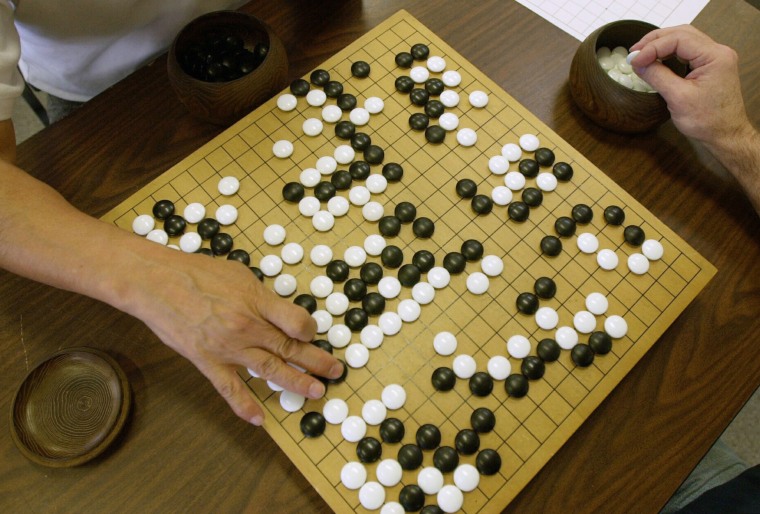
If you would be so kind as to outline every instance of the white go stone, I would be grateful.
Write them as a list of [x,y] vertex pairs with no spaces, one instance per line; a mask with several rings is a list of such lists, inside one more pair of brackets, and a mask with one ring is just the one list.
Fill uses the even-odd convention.
[[309,118],[304,121],[302,125],[302,129],[305,135],[312,137],[314,137],[322,133],[323,129],[323,125],[322,121],[316,118]]
[[474,490],[479,484],[480,475],[477,469],[472,464],[460,464],[454,471],[454,483],[462,492],[469,492]]
[[377,234],[371,234],[365,238],[364,244],[364,248],[367,254],[373,256],[379,256],[387,244],[385,240],[381,235]]
[[349,200],[353,205],[358,206],[362,206],[366,204],[371,198],[371,194],[369,190],[364,186],[355,186],[350,189],[349,194]]
[[395,277],[391,276],[386,276],[381,278],[377,286],[378,291],[383,297],[387,299],[391,299],[395,298],[400,294],[401,290],[401,284],[399,280]]
[[507,352],[513,357],[517,359],[522,359],[528,356],[531,350],[531,344],[527,337],[520,335],[512,335],[507,341]]
[[319,210],[321,206],[319,201],[316,197],[312,196],[306,196],[299,201],[299,211],[303,216],[310,217],[314,216]]
[[370,349],[378,348],[382,343],[385,336],[379,326],[371,324],[369,324],[363,328],[360,333],[360,342]]
[[344,260],[349,266],[354,268],[362,266],[366,262],[367,254],[363,247],[357,246],[351,246],[345,250],[344,255]]
[[[376,475],[379,482],[386,487],[392,487],[398,484],[402,477],[403,471],[398,461],[391,459],[383,459],[378,465],[376,469]],[[386,513],[385,507],[391,504],[387,502],[380,514],[396,514],[392,511]],[[396,511],[400,514],[406,513],[400,504],[396,504],[402,510]]]
[[435,335],[433,341],[433,346],[436,352],[440,355],[446,356],[451,355],[456,351],[457,345],[457,340],[455,335],[448,331],[442,331]]
[[385,501],[385,490],[382,485],[377,482],[367,482],[359,489],[359,501],[364,508],[368,510],[376,510],[380,508]]
[[327,330],[327,341],[335,348],[345,348],[350,342],[352,333],[345,324],[334,324]]
[[333,216],[338,217],[346,215],[349,211],[350,205],[349,201],[345,198],[341,196],[334,196],[328,200],[327,205],[327,209]]
[[[355,343],[349,345],[346,349],[344,356],[347,364],[351,367],[356,369],[364,367],[367,363],[369,359],[369,349],[364,345],[359,343]],[[371,423],[367,416],[363,418],[370,424],[378,424],[376,423]]]
[[175,250],[180,250],[179,246],[178,246],[174,244],[170,244],[166,247]]
[[196,232],[187,232],[182,235],[179,241],[179,246],[182,251],[186,253],[193,253],[200,249],[202,242],[200,235]]
[[138,235],[142,236],[146,236],[149,232],[153,230],[155,226],[155,219],[150,215],[145,214],[137,216],[133,221],[132,226],[133,231]]
[[455,107],[459,104],[460,100],[460,95],[456,91],[450,90],[445,90],[440,94],[439,99],[444,106],[451,108]]
[[167,245],[169,238],[168,234],[164,230],[160,229],[153,229],[146,235],[146,239],[163,245]]
[[432,285],[427,282],[423,282],[421,281],[414,285],[412,289],[412,296],[415,301],[422,305],[426,305],[432,302],[435,296],[435,290]]
[[576,331],[571,327],[563,326],[558,328],[555,332],[555,339],[556,341],[562,349],[569,350],[578,344],[579,337]]
[[343,112],[337,105],[331,105],[333,104],[323,107],[321,114],[323,120],[328,123],[335,123],[341,119]]
[[283,267],[283,263],[282,259],[278,256],[273,254],[263,256],[259,263],[259,268],[265,276],[270,277],[276,276],[281,272]]
[[302,408],[305,402],[305,397],[301,395],[287,390],[283,390],[280,395],[280,404],[283,409],[288,412],[296,412]]
[[628,328],[627,322],[621,316],[617,315],[612,315],[607,318],[604,323],[604,327],[605,331],[613,338],[619,339],[623,337],[627,334]]
[[378,324],[383,332],[384,335],[391,336],[396,335],[401,329],[403,322],[397,313],[388,311],[381,314],[378,320]]
[[421,308],[419,303],[412,299],[405,299],[398,303],[397,312],[401,319],[405,322],[413,322],[420,318],[419,317],[421,313]]
[[426,67],[422,66],[415,66],[410,71],[410,76],[415,83],[419,84],[424,83],[428,79],[430,75],[429,71]]
[[364,103],[364,109],[371,114],[377,114],[381,112],[384,108],[384,101],[378,97],[374,96],[366,99]]
[[458,86],[461,82],[462,78],[460,73],[454,70],[449,70],[444,72],[441,78],[445,85],[449,87],[454,87]]
[[[362,406],[362,417],[368,425],[375,426],[379,425],[385,420],[387,413],[387,409],[384,403],[376,399],[370,399]],[[359,347],[368,355],[368,349],[362,345],[356,345]]]
[[283,387],[270,380],[271,381],[267,381],[267,385],[272,391],[277,392],[284,391]]
[[467,277],[466,282],[467,289],[472,293],[478,295],[484,294],[488,289],[489,285],[489,281],[488,276],[481,272],[473,272]]
[[586,307],[588,311],[596,315],[601,315],[605,314],[609,306],[607,298],[601,293],[596,292],[592,292],[586,297],[585,302]]
[[595,315],[588,311],[581,310],[574,314],[573,322],[575,329],[580,333],[585,334],[589,334],[595,330],[596,326],[596,320]]
[[488,276],[493,277],[499,276],[503,272],[504,268],[504,264],[502,259],[497,256],[493,255],[486,255],[481,261],[481,268],[483,272]]
[[221,178],[218,184],[218,190],[222,195],[229,196],[237,193],[240,187],[240,181],[236,177],[232,176],[228,176]]
[[335,223],[335,218],[333,214],[328,211],[324,210],[319,210],[312,218],[312,222],[313,226],[316,230],[320,232],[324,232],[328,231],[332,229]]
[[452,368],[457,377],[464,379],[469,379],[476,373],[476,363],[473,357],[469,355],[463,354],[454,358]]
[[324,266],[330,262],[333,258],[333,251],[329,246],[325,245],[317,245],[312,248],[310,254],[310,258],[312,263],[317,266]]
[[613,250],[607,249],[601,249],[597,254],[597,262],[599,266],[603,269],[608,271],[613,270],[617,267],[619,262],[619,258]]
[[440,56],[432,56],[428,58],[426,64],[428,69],[432,72],[439,73],[443,71],[446,67],[446,62],[444,58]]
[[355,156],[355,150],[349,145],[338,145],[334,151],[334,158],[338,164],[349,164],[354,160]]
[[279,96],[277,101],[277,105],[279,109],[285,112],[291,111],[295,109],[297,105],[297,99],[293,94],[287,93]]
[[519,139],[519,144],[521,148],[525,151],[529,152],[533,152],[538,148],[540,144],[539,140],[537,136],[533,134],[523,134]]
[[325,104],[327,97],[324,91],[317,89],[312,89],[307,93],[306,98],[307,103],[311,106],[316,107],[320,107]]
[[664,253],[664,249],[662,244],[658,240],[650,239],[645,241],[642,245],[642,253],[650,260],[658,260],[662,258]]
[[638,275],[642,275],[646,273],[649,269],[650,265],[650,261],[643,254],[639,253],[632,253],[628,258],[627,263],[629,270],[633,273]]
[[276,277],[274,284],[274,289],[277,294],[283,297],[287,297],[293,294],[297,287],[297,280],[293,275],[289,274],[281,274]]
[[370,113],[364,107],[358,107],[351,110],[349,114],[349,118],[351,122],[358,127],[365,125],[369,122],[370,117]]
[[316,168],[305,168],[301,173],[299,177],[301,184],[306,187],[314,187],[322,180],[321,175]]
[[448,484],[450,485],[444,485],[438,493],[436,499],[438,505],[446,514],[459,512],[463,505],[464,498],[463,493],[457,486]]
[[302,260],[304,255],[304,249],[299,243],[291,242],[284,245],[281,251],[281,257],[284,263],[292,265],[292,264],[296,264]]
[[294,146],[290,141],[284,140],[279,140],[274,143],[273,148],[273,153],[276,157],[281,158],[287,158],[291,156],[294,150]]
[[450,274],[446,268],[439,266],[435,266],[429,270],[427,278],[429,283],[436,289],[440,289],[446,287],[450,282]]
[[341,292],[332,292],[325,300],[325,309],[334,316],[342,316],[348,309],[349,305],[349,301],[346,295]]
[[489,98],[485,92],[477,90],[479,91],[473,91],[469,96],[469,101],[472,106],[476,108],[484,108],[488,104]]
[[513,191],[518,191],[524,188],[526,183],[526,177],[521,173],[517,171],[511,171],[506,174],[504,178],[504,182],[506,187]]
[[487,366],[487,370],[490,376],[495,380],[505,380],[511,373],[511,364],[508,358],[500,354],[489,359]]
[[518,144],[512,143],[506,143],[502,148],[502,155],[507,158],[511,162],[515,162],[519,161],[522,155],[522,150]]
[[311,315],[315,320],[317,324],[316,332],[319,334],[325,334],[329,329],[332,325],[333,319],[332,315],[326,310],[317,310]]
[[206,209],[204,205],[198,202],[194,202],[187,205],[182,213],[184,217],[188,223],[198,223],[204,218],[206,213]]
[[349,408],[346,402],[343,399],[335,398],[327,401],[323,408],[323,414],[327,422],[334,425],[341,424],[347,417],[349,412]]
[[553,308],[544,306],[538,309],[535,314],[535,319],[538,326],[542,329],[546,330],[550,330],[555,329],[559,321],[559,317],[557,312]]
[[356,490],[362,487],[366,483],[367,473],[365,466],[359,462],[353,461],[345,464],[341,470],[340,479],[341,477],[341,482],[348,490]]
[[558,181],[556,177],[553,173],[547,172],[539,173],[536,179],[536,184],[541,191],[551,192],[557,189]]
[[227,226],[233,224],[237,220],[238,216],[238,212],[237,208],[230,204],[222,205],[216,210],[215,215],[216,220],[222,225]]
[[417,477],[417,483],[424,493],[428,495],[437,494],[444,485],[444,477],[440,470],[432,466],[427,466],[420,470]]
[[509,168],[509,162],[507,158],[502,155],[498,155],[496,156],[492,156],[489,160],[488,166],[491,173],[498,175],[502,175],[506,174]]
[[402,386],[398,384],[390,384],[383,389],[381,396],[382,403],[390,410],[398,410],[405,404],[407,397],[406,392]]
[[353,415],[354,416],[349,416],[341,423],[341,433],[345,440],[349,442],[357,442],[363,438],[366,434],[366,422],[361,417]]
[[477,141],[477,134],[473,129],[469,128],[461,128],[457,133],[457,141],[461,146],[469,147],[475,145]]
[[457,129],[459,125],[459,117],[455,114],[450,112],[446,112],[440,116],[438,122],[443,129],[447,131],[452,131]]
[[387,188],[387,179],[381,174],[372,174],[366,179],[365,184],[367,188],[371,193],[375,194],[379,194],[384,192]]
[[578,235],[576,244],[577,242],[578,249],[582,252],[586,254],[591,254],[597,251],[599,244],[598,238],[593,234],[585,232]]
[[364,217],[367,221],[374,222],[379,220],[383,217],[384,213],[384,206],[380,203],[375,201],[371,201],[362,206],[362,213]]
[[399,503],[395,501],[391,501],[383,504],[380,510],[380,514],[405,514],[405,510],[403,506]]
[[333,291],[334,285],[331,279],[323,274],[318,276],[314,277],[310,283],[310,289],[313,295],[318,298],[325,298],[330,295]]
[[316,165],[316,169],[323,175],[331,175],[337,168],[337,162],[335,158],[331,156],[322,156],[317,160]]

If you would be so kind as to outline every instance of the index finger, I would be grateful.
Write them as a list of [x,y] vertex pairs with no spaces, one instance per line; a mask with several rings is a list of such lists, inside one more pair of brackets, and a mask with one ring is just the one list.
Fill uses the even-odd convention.
[[663,60],[673,56],[689,62],[693,61],[701,56],[706,43],[713,41],[689,25],[678,27],[654,30],[646,35],[629,49],[633,51],[640,50],[639,54],[631,60],[631,65],[635,67],[642,67],[647,66],[656,60]]

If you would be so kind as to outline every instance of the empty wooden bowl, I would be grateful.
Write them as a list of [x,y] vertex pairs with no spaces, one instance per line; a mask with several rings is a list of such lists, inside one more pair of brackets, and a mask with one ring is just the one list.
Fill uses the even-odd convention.
[[[222,125],[228,125],[236,121],[270,98],[287,85],[288,65],[286,53],[282,42],[267,24],[245,13],[233,11],[217,11],[198,17],[183,28],[174,40],[169,51],[167,62],[169,80],[180,100],[192,114],[201,119]],[[208,48],[209,38],[218,37],[222,42],[226,39],[234,40],[250,53],[256,51],[263,46],[267,49],[262,61],[256,63],[252,70],[236,78],[227,78],[219,73],[201,80],[188,66],[188,55],[193,54],[196,58],[208,61],[216,58]],[[204,53],[197,57],[200,47]]]
[[[589,35],[580,45],[572,61],[569,78],[570,91],[574,100],[581,110],[595,123],[614,132],[633,134],[650,131],[669,119],[670,114],[663,98],[658,93],[637,91],[622,85],[609,76],[599,63],[597,57],[597,49],[604,47],[613,48],[621,46],[627,49],[640,40],[643,36],[658,27],[645,22],[636,20],[621,20],[604,25]],[[675,58],[663,62],[680,75],[684,77],[687,72],[686,65],[679,63]]]

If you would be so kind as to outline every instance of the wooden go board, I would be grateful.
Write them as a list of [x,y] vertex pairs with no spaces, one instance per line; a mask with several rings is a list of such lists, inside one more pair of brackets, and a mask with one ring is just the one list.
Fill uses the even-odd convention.
[[[350,370],[344,383],[329,386],[324,400],[307,402],[299,412],[288,413],[279,405],[279,393],[241,370],[241,376],[266,409],[266,430],[336,512],[364,511],[357,492],[341,484],[341,469],[348,461],[357,461],[356,444],[343,439],[340,426],[328,424],[324,435],[306,439],[299,427],[303,414],[321,410],[327,399],[342,398],[348,403],[350,415],[361,415],[363,403],[380,397],[384,386],[400,383],[408,394],[404,406],[387,414],[402,421],[407,432],[400,444],[382,443],[382,459],[395,458],[401,445],[415,442],[416,428],[429,423],[441,428],[441,445],[453,446],[457,431],[469,427],[473,409],[486,406],[496,414],[495,429],[480,435],[480,449],[495,449],[503,461],[497,474],[480,477],[477,488],[464,494],[463,513],[497,513],[509,503],[612,390],[715,274],[715,268],[592,164],[461,56],[406,12],[400,11],[320,66],[360,100],[375,96],[384,100],[384,109],[359,129],[385,150],[385,161],[402,164],[404,176],[373,197],[391,215],[398,202],[407,201],[435,222],[435,233],[429,240],[415,237],[409,224],[387,242],[402,248],[406,263],[418,249],[427,249],[435,255],[437,265],[468,238],[483,242],[485,254],[498,256],[504,264],[503,274],[490,278],[488,290],[479,296],[466,290],[466,276],[480,269],[480,262],[468,262],[464,273],[452,275],[450,285],[436,291],[435,300],[422,307],[419,319],[404,324],[398,334],[385,337],[381,346],[371,350],[367,366]],[[309,251],[317,244],[329,245],[338,259],[350,245],[362,246],[366,236],[378,233],[378,223],[364,220],[360,207],[352,205],[347,215],[336,217],[333,230],[318,233],[296,204],[283,201],[283,187],[346,141],[336,138],[333,124],[325,123],[321,135],[305,136],[301,126],[307,118],[321,118],[321,107],[312,107],[300,96],[296,109],[286,113],[271,99],[108,213],[104,218],[129,231],[136,215],[150,213],[156,200],[174,200],[179,213],[189,202],[202,202],[212,216],[217,206],[230,202],[239,209],[237,222],[222,229],[234,237],[234,246],[249,251],[253,266],[268,254],[280,255],[281,248],[265,244],[262,235],[267,225],[280,224],[287,230],[286,242],[300,242],[306,253],[302,262],[282,269],[297,278],[296,294],[309,292],[311,279],[326,272],[309,259]],[[596,355],[591,366],[577,367],[565,349],[556,362],[547,362],[544,378],[530,381],[527,397],[509,397],[501,380],[485,398],[471,394],[467,379],[458,379],[452,391],[436,392],[431,385],[432,372],[462,354],[471,355],[482,372],[493,355],[507,356],[506,340],[514,334],[528,337],[535,355],[537,341],[554,336],[554,331],[539,329],[533,316],[518,312],[515,305],[518,294],[532,290],[537,277],[551,277],[557,284],[556,297],[539,303],[557,310],[560,326],[573,326],[573,314],[585,308],[585,298],[592,292],[604,293],[609,303],[608,313],[596,317],[598,331],[607,316],[621,315],[629,326],[625,336],[614,340],[611,353]],[[476,182],[479,192],[487,195],[504,181],[504,177],[490,173],[487,162],[507,143],[516,143],[522,134],[532,134],[575,170],[571,180],[548,192],[523,223],[509,219],[505,206],[495,205],[491,214],[479,215],[455,191],[457,181],[466,177]],[[428,144],[423,133],[409,129],[409,115],[423,110],[394,88],[395,79],[410,72],[395,65],[394,56],[421,42],[462,76],[459,106],[446,110],[459,116],[460,126],[475,130],[478,143],[468,148],[457,143],[456,132],[449,132],[442,144]],[[554,222],[580,203],[591,206],[594,216],[589,225],[578,224],[577,233],[593,232],[602,248],[614,250],[621,263],[612,272],[599,268],[595,255],[581,252],[576,245],[577,235],[562,237],[563,251],[553,258],[542,254],[539,244],[545,235],[555,235]],[[629,272],[626,257],[641,250],[623,241],[623,226],[606,225],[602,211],[611,204],[624,208],[626,225],[637,225],[664,247],[664,253],[642,276]],[[442,356],[433,351],[433,337],[442,330],[453,333],[459,342],[454,355]],[[400,484],[385,488],[386,501],[398,501],[402,486],[416,483],[418,470],[404,471]],[[236,196],[221,197],[216,184],[224,176],[236,176],[242,185]],[[280,139],[294,143],[294,153],[288,158],[273,157],[273,144]],[[352,77],[350,67],[358,59],[371,65],[369,78]],[[476,90],[489,94],[485,108],[471,107],[466,96]],[[386,311],[394,311],[400,301],[411,297],[411,289],[405,286],[397,298],[387,300]],[[369,481],[375,481],[376,463],[365,464]],[[509,356],[513,373],[520,373],[520,360]],[[460,455],[460,463],[474,464],[476,455]],[[432,466],[432,451],[424,451],[423,466]],[[367,435],[380,439],[377,426],[368,426]],[[428,495],[424,504],[436,503],[436,495]],[[452,473],[445,473],[445,484],[453,484]],[[535,178],[528,178],[526,187],[535,187]],[[380,173],[381,165],[372,165],[372,173]],[[335,349],[340,358],[346,349]]]

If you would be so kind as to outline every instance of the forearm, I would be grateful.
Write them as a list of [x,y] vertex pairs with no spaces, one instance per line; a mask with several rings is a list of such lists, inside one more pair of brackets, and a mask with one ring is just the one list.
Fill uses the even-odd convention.
[[756,210],[760,215],[760,134],[751,124],[746,123],[738,130],[736,134],[713,141],[705,142],[705,146],[727,170],[731,172],[743,189]]

